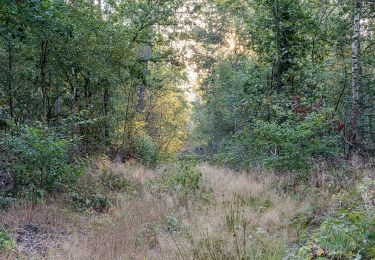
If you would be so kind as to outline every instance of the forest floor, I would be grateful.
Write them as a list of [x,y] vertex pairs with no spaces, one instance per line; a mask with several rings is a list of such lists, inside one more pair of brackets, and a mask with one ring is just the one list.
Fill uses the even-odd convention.
[[[126,191],[112,193],[112,206],[104,212],[86,211],[78,212],[65,204],[63,198],[53,199],[37,206],[25,205],[12,208],[4,214],[0,221],[0,225],[8,227],[16,242],[15,250],[2,257],[13,259],[23,256],[27,259],[197,259],[252,259],[288,259],[288,251],[292,251],[301,236],[309,228],[304,224],[316,222],[330,206],[331,196],[323,189],[317,189],[308,196],[300,197],[282,191],[281,185],[291,185],[292,179],[258,171],[240,173],[224,168],[215,167],[205,163],[195,166],[196,171],[202,173],[202,186],[191,193],[178,191],[168,186],[169,181],[164,177],[165,167],[152,170],[136,164],[129,165],[104,161],[98,167],[108,169],[115,174],[123,176],[132,186]],[[300,194],[306,189],[301,187]]]

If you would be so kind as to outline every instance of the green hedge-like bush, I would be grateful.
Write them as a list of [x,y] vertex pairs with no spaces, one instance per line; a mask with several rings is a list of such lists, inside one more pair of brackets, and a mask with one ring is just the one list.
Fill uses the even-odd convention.
[[150,136],[146,135],[142,136],[137,136],[134,140],[134,145],[135,153],[142,159],[144,164],[148,166],[155,166],[157,163],[159,159],[160,155],[157,146],[154,142]]
[[11,251],[13,250],[15,246],[15,242],[14,240],[9,233],[5,230],[0,230],[0,253],[7,252],[7,251]]
[[74,185],[81,173],[81,169],[69,157],[69,149],[73,144],[71,141],[47,128],[39,127],[23,127],[19,133],[1,142],[8,147],[8,152],[6,156],[6,163],[9,170],[15,183],[15,190],[18,194],[31,201],[36,202],[44,197],[48,193],[62,192],[68,190],[70,186]]
[[375,211],[372,203],[375,196],[373,189],[375,182],[370,179],[365,179],[358,189],[353,188],[347,193],[340,197],[340,203],[346,206],[329,215],[324,219],[319,228],[315,230],[304,246],[300,247],[297,253],[297,259],[310,259],[314,258],[323,259],[375,259]]
[[152,185],[152,189],[159,191],[171,191],[176,192],[185,198],[192,195],[197,195],[201,190],[205,188],[203,182],[202,173],[196,169],[196,165],[195,162],[183,161],[178,161],[168,166],[164,171],[161,177]]

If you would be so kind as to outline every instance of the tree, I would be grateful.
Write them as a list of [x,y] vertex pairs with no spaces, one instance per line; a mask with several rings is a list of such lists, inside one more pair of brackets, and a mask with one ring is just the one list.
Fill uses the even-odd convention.
[[360,42],[360,38],[361,8],[362,4],[361,0],[355,0],[354,11],[353,33],[352,48],[352,57],[351,55],[352,63],[352,103],[350,124],[349,139],[349,145],[347,153],[347,159],[351,160],[358,147],[358,126],[360,94],[360,62],[359,58]]
[[[61,0],[23,1],[8,0],[0,5],[0,118],[6,120],[12,119],[17,125],[16,132],[22,125],[33,126],[41,124],[74,139],[79,136],[83,143],[77,151],[88,153],[106,151],[117,148],[123,143],[129,145],[121,149],[131,151],[135,149],[134,135],[148,135],[150,140],[158,146],[163,146],[159,138],[167,132],[165,128],[148,128],[148,124],[153,125],[157,119],[150,115],[160,115],[156,98],[174,93],[173,98],[177,103],[185,107],[185,103],[177,98],[178,89],[164,86],[183,77],[177,74],[169,81],[164,79],[148,82],[148,78],[157,78],[152,73],[155,66],[175,70],[175,65],[171,62],[175,57],[170,44],[176,17],[176,11],[181,1],[174,0],[162,1],[97,1],[87,0],[65,1]],[[138,101],[139,81],[143,83],[143,90]],[[137,54],[142,45],[147,47],[140,58]],[[140,109],[146,122],[141,122],[139,114]],[[168,136],[181,130],[176,127]],[[149,50],[153,45],[153,56]],[[162,28],[170,33],[162,33]],[[171,111],[177,111],[177,106]]]

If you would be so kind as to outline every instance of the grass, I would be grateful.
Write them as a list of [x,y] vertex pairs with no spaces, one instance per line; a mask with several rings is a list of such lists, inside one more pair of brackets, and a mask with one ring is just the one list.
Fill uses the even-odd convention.
[[[94,180],[95,187],[108,187],[101,192],[110,200],[111,206],[105,211],[98,212],[92,207],[83,212],[69,206],[64,199],[55,200],[36,206],[24,205],[13,207],[1,216],[0,227],[7,228],[15,240],[18,232],[30,223],[38,225],[46,234],[65,234],[44,241],[47,250],[45,256],[22,249],[22,244],[16,243],[12,257],[21,256],[52,259],[212,259],[283,259],[293,246],[302,242],[313,228],[323,222],[323,216],[334,206],[329,183],[324,188],[316,189],[307,182],[304,189],[298,186],[290,187],[289,176],[279,176],[257,170],[252,172],[234,172],[228,169],[216,167],[206,164],[196,166],[182,167],[175,164],[165,166],[152,170],[136,164],[126,165],[102,160],[90,169],[95,178],[83,185],[92,186]],[[303,194],[309,194],[312,196],[300,197],[296,191],[303,190]],[[372,202],[367,193],[363,193],[368,204]],[[283,182],[287,184],[285,189]],[[11,256],[8,251],[7,257]]]
[[[267,182],[259,183],[244,173],[239,174],[226,169],[217,168],[207,165],[200,165],[196,168],[202,173],[205,188],[210,187],[211,196],[210,200],[203,199],[199,200],[193,196],[187,197],[188,201],[181,201],[180,189],[173,187],[167,189],[170,179],[166,179],[165,173],[171,170],[160,169],[152,171],[142,167],[134,168],[130,171],[121,165],[112,164],[110,167],[123,174],[134,183],[138,183],[140,190],[139,194],[133,199],[124,201],[116,206],[111,208],[108,213],[93,217],[86,224],[88,232],[84,237],[78,233],[73,236],[58,248],[53,248],[50,252],[50,259],[203,259],[281,259],[288,244],[295,240],[297,234],[289,227],[288,220],[301,213],[305,209],[300,204],[285,196],[281,196],[270,190]],[[159,187],[164,179],[165,184],[161,190],[149,189],[155,182]]]

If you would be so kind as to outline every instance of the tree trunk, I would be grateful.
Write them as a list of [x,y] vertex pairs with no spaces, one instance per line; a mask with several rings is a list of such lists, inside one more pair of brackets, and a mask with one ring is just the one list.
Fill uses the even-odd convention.
[[14,113],[13,94],[12,81],[13,83],[13,59],[12,46],[10,41],[9,40],[8,53],[8,71],[9,69],[8,76],[8,98],[9,98],[8,102],[10,115],[13,121],[14,119],[15,121]]
[[88,73],[87,76],[83,75],[85,82],[84,86],[85,102],[85,106],[86,110],[89,110],[91,106],[91,100],[92,94],[90,88],[91,81],[90,78],[90,73]]
[[358,146],[358,129],[359,107],[359,103],[360,81],[360,63],[359,59],[360,39],[360,26],[361,4],[362,6],[361,0],[355,0],[354,15],[353,35],[352,42],[352,111],[350,123],[349,138],[349,145],[347,153],[347,159],[350,161],[357,150]]
[[148,74],[148,64],[151,57],[151,48],[150,44],[146,44],[144,47],[142,58],[145,63],[143,73],[143,77],[140,84],[139,89],[138,99],[137,110],[140,113],[142,113],[144,108],[144,100],[146,84],[146,78]]
[[[104,126],[104,131],[105,145],[107,148],[110,144],[109,137],[110,126],[109,117],[109,104],[110,100],[109,87],[109,81],[107,80],[106,79],[105,84],[103,91],[103,98]],[[108,24],[110,15],[109,10],[109,0],[106,0],[106,7],[105,5],[106,13],[106,17]],[[109,54],[109,62],[110,60],[110,52]],[[109,46],[109,50],[110,48],[112,46]]]
[[275,89],[277,94],[280,94],[281,90],[281,86],[282,82],[281,81],[282,77],[281,62],[281,58],[279,54],[278,53],[278,57],[275,63],[275,76],[274,74],[275,82]]
[[56,94],[55,109],[56,125],[59,126],[60,122],[59,123],[59,118],[61,114],[61,109],[62,103],[60,89],[59,84],[56,84]]
[[47,100],[46,80],[46,68],[47,56],[48,40],[42,40],[41,45],[40,64],[40,77],[41,89],[42,109],[42,121],[46,123],[47,121],[48,123],[48,110],[47,105],[48,107]]
[[71,71],[72,75],[71,86],[71,95],[70,99],[71,105],[71,113],[75,113],[76,108],[77,90],[77,77],[76,72],[74,68],[74,66],[72,66]]
[[104,131],[105,145],[108,146],[109,144],[109,130],[110,126],[109,119],[109,89],[107,85],[107,83],[105,87],[104,86],[103,97],[103,104],[104,122]]

